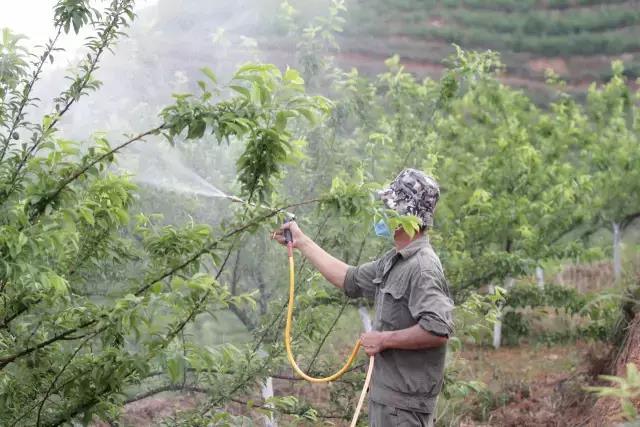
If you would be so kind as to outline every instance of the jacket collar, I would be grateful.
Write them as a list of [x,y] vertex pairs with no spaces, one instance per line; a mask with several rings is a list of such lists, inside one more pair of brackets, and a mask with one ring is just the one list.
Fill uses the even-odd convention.
[[416,238],[403,248],[396,251],[404,260],[412,256],[420,250],[425,247],[429,244],[428,236],[424,232],[422,235]]

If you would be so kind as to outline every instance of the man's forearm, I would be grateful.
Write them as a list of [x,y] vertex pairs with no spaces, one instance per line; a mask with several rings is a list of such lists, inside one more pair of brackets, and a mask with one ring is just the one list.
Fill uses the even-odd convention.
[[334,257],[325,251],[309,238],[306,238],[300,242],[296,246],[300,251],[328,281],[342,290],[347,270],[350,267],[346,263]]
[[397,349],[415,350],[419,349],[439,347],[447,342],[447,338],[435,335],[424,329],[419,325],[415,325],[405,329],[393,331],[388,331],[382,332],[383,336],[383,348],[388,349],[392,348]]

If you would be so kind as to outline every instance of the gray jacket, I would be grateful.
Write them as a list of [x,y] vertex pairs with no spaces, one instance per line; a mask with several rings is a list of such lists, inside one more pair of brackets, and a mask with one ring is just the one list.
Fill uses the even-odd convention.
[[[453,321],[452,316],[453,304],[440,261],[428,241],[424,234],[399,251],[392,249],[379,259],[359,266],[349,268],[344,283],[345,293],[350,297],[368,297],[375,300],[375,312],[374,329],[380,331],[401,330],[418,324],[424,329],[438,336],[450,336],[453,332]],[[370,390],[370,400],[398,408],[433,414],[438,394],[442,388],[446,351],[446,344],[440,347],[417,350],[388,349],[376,355],[372,382]]]

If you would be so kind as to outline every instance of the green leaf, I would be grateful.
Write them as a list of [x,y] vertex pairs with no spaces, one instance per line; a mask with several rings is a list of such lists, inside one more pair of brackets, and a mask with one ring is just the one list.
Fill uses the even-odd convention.
[[251,100],[251,96],[250,91],[246,88],[241,86],[235,85],[230,85],[229,87],[236,92],[237,92],[242,95],[242,96],[248,100]]
[[297,108],[296,111],[297,111],[301,114],[307,119],[309,123],[314,124],[316,124],[316,117],[314,113],[310,110],[305,108]]
[[78,211],[82,218],[90,225],[95,225],[95,218],[94,218],[92,210],[86,207],[80,207]]
[[217,82],[217,78],[214,72],[208,66],[204,66],[206,67],[201,68],[201,72],[203,72],[212,83],[216,84]]
[[281,111],[277,113],[276,118],[276,122],[275,126],[278,131],[281,132],[285,130],[287,123],[287,114]]
[[625,415],[628,420],[636,420],[638,416],[637,410],[635,406],[631,401],[627,399],[623,399],[621,403],[622,409]]
[[183,373],[183,369],[184,365],[182,357],[175,357],[167,360],[167,369],[169,376],[170,381],[175,384],[178,383],[181,378]]
[[301,76],[299,72],[295,69],[287,68],[284,75],[283,79],[285,83],[291,83],[297,85],[302,85],[304,84],[304,80]]
[[188,139],[195,139],[200,138],[203,136],[206,129],[206,123],[202,120],[194,120],[189,124],[187,136]]

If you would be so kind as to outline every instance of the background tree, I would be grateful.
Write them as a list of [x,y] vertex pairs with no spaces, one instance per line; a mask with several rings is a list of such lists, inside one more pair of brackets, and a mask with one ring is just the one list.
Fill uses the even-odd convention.
[[639,175],[640,171],[640,142],[638,138],[638,94],[631,91],[623,74],[624,68],[619,61],[612,65],[613,78],[599,89],[595,84],[590,87],[585,110],[580,120],[585,124],[584,145],[579,154],[581,165],[589,170],[593,178],[593,186],[598,189],[594,206],[596,213],[595,228],[610,226],[613,236],[613,252],[614,274],[617,281],[622,277],[622,240],[625,230],[639,217],[640,193]]
[[[2,187],[1,296],[0,354],[2,425],[59,425],[80,417],[90,420],[94,414],[107,419],[116,416],[127,387],[138,383],[157,369],[166,369],[170,378],[176,382],[183,373],[185,342],[180,339],[185,326],[199,314],[245,304],[251,299],[245,294],[234,296],[218,280],[226,261],[223,256],[238,235],[282,211],[249,204],[219,228],[189,223],[182,227],[159,225],[153,217],[130,214],[135,189],[126,176],[115,175],[107,169],[117,151],[150,135],[163,134],[172,139],[183,133],[186,139],[200,138],[208,130],[221,142],[234,138],[245,144],[238,161],[239,183],[247,202],[267,200],[281,163],[292,149],[289,122],[298,116],[310,121],[329,106],[322,98],[305,96],[302,81],[293,69],[282,74],[274,66],[250,65],[239,70],[228,88],[215,88],[215,76],[206,69],[200,97],[182,95],[162,113],[160,125],[111,148],[107,140],[99,135],[85,152],[77,143],[59,137],[56,126],[80,98],[100,85],[94,74],[104,52],[110,49],[134,17],[131,1],[114,1],[103,11],[93,10],[83,1],[64,1],[56,9],[57,33],[90,24],[97,33],[86,42],[88,53],[70,79],[71,85],[56,98],[55,110],[40,120],[29,117],[26,107],[36,102],[31,93],[41,70],[55,49],[55,37],[30,67],[16,37],[5,31],[4,42],[11,49],[2,83]],[[87,292],[98,280],[102,285],[103,295]],[[201,357],[215,357],[206,349],[200,349]]]
[[[93,27],[97,37],[88,39],[86,56],[70,76],[70,87],[56,97],[52,112],[39,116],[33,91],[47,62],[56,52],[57,35],[30,62],[17,37],[5,31],[0,59],[0,158],[0,298],[0,425],[56,425],[95,417],[116,422],[124,405],[167,391],[197,393],[196,407],[167,421],[173,425],[236,424],[245,419],[232,416],[228,404],[242,404],[245,415],[265,411],[298,423],[349,418],[363,375],[360,362],[341,381],[329,387],[329,399],[319,404],[286,394],[260,401],[257,394],[265,377],[294,382],[283,354],[282,333],[285,287],[285,253],[266,238],[287,210],[295,212],[302,227],[330,252],[353,264],[373,259],[389,247],[389,242],[373,238],[371,225],[384,212],[371,195],[406,167],[417,167],[435,175],[443,190],[430,240],[444,262],[457,304],[458,331],[450,341],[451,355],[440,415],[454,421],[464,413],[462,398],[483,389],[478,381],[459,381],[461,362],[455,350],[468,341],[485,343],[503,292],[481,297],[479,288],[530,275],[540,263],[559,262],[594,244],[587,237],[612,218],[633,218],[636,179],[633,149],[637,143],[634,98],[618,74],[604,89],[593,89],[586,107],[562,92],[546,110],[536,106],[527,95],[499,83],[501,67],[497,54],[455,51],[440,79],[416,79],[395,56],[386,61],[386,71],[372,77],[338,68],[330,56],[336,49],[336,33],[344,26],[344,3],[333,1],[326,15],[304,22],[289,3],[283,4],[285,30],[296,40],[299,72],[264,64],[245,64],[222,84],[210,68],[202,68],[199,79],[187,74],[175,88],[181,92],[157,116],[133,99],[121,101],[154,125],[113,146],[110,133],[98,133],[79,144],[58,129],[86,94],[101,87],[96,74],[104,52],[111,49],[133,18],[132,1],[114,1],[99,12],[82,0],[64,0],[56,6],[56,34]],[[354,304],[326,283],[304,260],[298,260],[294,347],[302,365],[314,375],[324,375],[342,362],[341,349],[360,331]],[[148,140],[150,149],[133,160],[164,173],[158,139],[161,135],[188,157],[199,175],[234,193],[234,197],[211,200],[157,186],[153,176],[137,189],[115,163],[124,149]],[[516,288],[505,300],[516,306],[528,289]],[[552,285],[531,299],[555,302]],[[177,22],[179,29],[195,20],[193,9]],[[395,223],[411,228],[416,224],[412,218],[392,217]],[[163,19],[174,14],[176,5],[162,2]],[[620,193],[599,191],[608,182],[615,182]],[[593,302],[576,296],[567,305],[580,301],[580,309]],[[130,125],[129,119],[118,117],[112,120]]]

